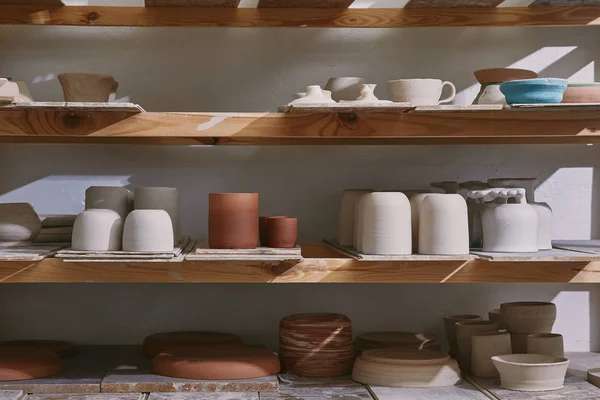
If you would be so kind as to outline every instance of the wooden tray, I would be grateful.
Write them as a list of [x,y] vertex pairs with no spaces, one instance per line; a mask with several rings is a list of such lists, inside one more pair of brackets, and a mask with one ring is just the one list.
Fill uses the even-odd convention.
[[278,112],[289,113],[321,113],[344,112],[394,112],[401,113],[416,108],[408,103],[403,103],[359,104],[335,103],[337,104],[308,104],[286,105],[278,107]]
[[483,259],[486,259],[493,262],[517,262],[528,261],[551,262],[586,261],[591,261],[596,259],[600,259],[600,255],[596,256],[580,252],[555,248],[551,250],[544,250],[533,253],[506,253],[488,252],[472,249],[471,253]]
[[65,245],[55,244],[43,244],[23,243],[25,244],[8,247],[0,247],[0,261],[38,261],[51,256],[61,249]]

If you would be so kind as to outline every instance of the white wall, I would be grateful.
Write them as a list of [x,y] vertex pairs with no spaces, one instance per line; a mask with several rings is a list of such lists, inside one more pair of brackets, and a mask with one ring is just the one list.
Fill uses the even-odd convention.
[[[113,74],[121,84],[117,97],[142,104],[149,111],[272,111],[308,84],[325,81],[328,76],[357,75],[380,85],[378,93],[385,98],[385,80],[403,77],[437,77],[454,82],[461,92],[456,102],[469,103],[478,91],[471,72],[478,68],[509,66],[532,68],[544,75],[592,81],[599,71],[594,62],[600,56],[599,28],[565,28],[371,29],[227,29],[24,27],[0,27],[0,75],[26,80],[37,100],[61,100],[61,89],[54,76],[65,71],[93,71]],[[293,214],[300,216],[300,241],[307,243],[336,235],[336,204],[343,188],[409,189],[423,187],[433,180],[467,180],[506,176],[536,176],[543,181],[536,195],[555,209],[554,237],[583,239],[597,236],[598,147],[581,145],[530,146],[242,147],[237,148],[122,146],[2,145],[0,149],[0,201],[31,201],[40,213],[75,213],[82,209],[83,191],[91,184],[158,185],[178,186],[183,197],[183,232],[200,238],[206,234],[207,193],[214,191],[259,191],[262,213]],[[448,313],[483,312],[503,301],[526,299],[556,300],[560,313],[555,331],[564,333],[567,351],[599,348],[598,289],[593,285],[516,284],[407,285],[320,285],[96,284],[0,285],[0,338],[35,337],[65,338],[82,343],[139,343],[147,333],[173,329],[223,329],[241,333],[250,341],[276,345],[278,319],[289,313],[327,310],[345,312],[352,318],[357,332],[378,329],[416,329],[441,334],[441,316]]]

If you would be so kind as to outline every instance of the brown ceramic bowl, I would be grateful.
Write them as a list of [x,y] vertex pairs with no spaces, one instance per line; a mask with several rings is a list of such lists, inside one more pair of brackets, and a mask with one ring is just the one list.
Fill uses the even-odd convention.
[[258,193],[211,193],[209,196],[209,244],[210,248],[219,249],[255,249],[259,240]]
[[600,103],[600,83],[592,82],[588,83],[569,83],[563,95],[562,103]]
[[500,83],[515,80],[538,78],[538,74],[533,71],[523,69],[503,68],[492,68],[490,69],[483,69],[475,71],[474,74],[477,80],[481,84]]
[[268,247],[277,248],[294,248],[296,245],[298,233],[298,221],[296,217],[269,217],[267,220],[267,243]]

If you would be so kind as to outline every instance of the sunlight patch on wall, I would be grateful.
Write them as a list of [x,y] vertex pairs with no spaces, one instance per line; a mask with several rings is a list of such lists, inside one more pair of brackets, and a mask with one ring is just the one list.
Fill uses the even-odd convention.
[[591,62],[567,78],[570,82],[593,82],[595,79],[595,64],[593,60]]
[[[560,307],[557,310],[557,318],[553,329],[553,333],[559,333],[563,335],[563,339],[565,343],[569,343],[568,351],[579,352],[584,352],[591,351],[591,322],[590,313],[592,309],[590,302],[591,297],[589,291],[561,291],[553,300],[554,303],[560,303]],[[571,329],[577,324],[578,329]]]

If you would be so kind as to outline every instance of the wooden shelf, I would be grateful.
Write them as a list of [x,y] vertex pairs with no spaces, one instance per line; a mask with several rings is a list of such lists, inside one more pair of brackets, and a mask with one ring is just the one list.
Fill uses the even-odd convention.
[[260,9],[244,8],[132,7],[94,6],[53,6],[1,5],[0,10],[0,24],[103,26],[125,26],[148,27],[172,26],[183,27],[328,27],[353,28],[433,27],[530,26],[588,26],[600,24],[600,7],[592,6],[571,6],[500,8],[475,7],[471,8],[456,7],[452,8],[395,8],[385,9],[369,8],[365,9],[355,8],[347,9],[325,8],[296,9],[290,8],[264,8]]
[[0,261],[0,283],[79,283],[105,282],[122,283],[198,283],[202,282],[219,283],[416,283],[459,283],[514,282],[595,283],[600,283],[600,261],[582,261],[552,262],[544,261],[510,262],[479,260],[377,261],[358,261],[334,250],[324,244],[302,245],[304,262],[222,261],[142,262],[67,262],[52,257],[35,263]]
[[141,143],[145,144],[276,145],[423,144],[510,144],[519,143],[542,144],[567,143],[600,143],[600,105],[486,110],[459,109],[449,110],[413,110],[394,112],[349,112],[259,113],[184,113],[142,112],[132,108],[109,110],[94,108],[74,108],[0,107],[0,142],[33,143]]

